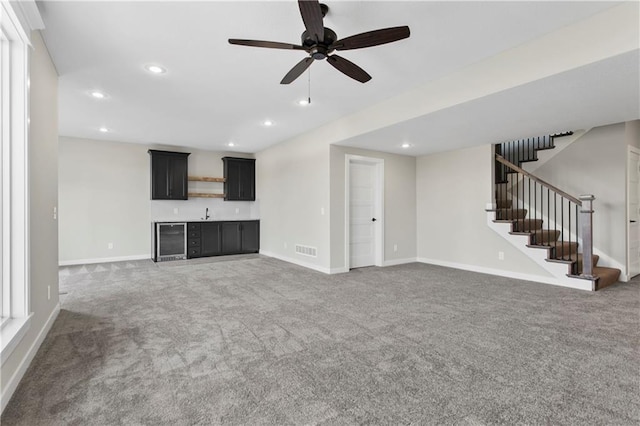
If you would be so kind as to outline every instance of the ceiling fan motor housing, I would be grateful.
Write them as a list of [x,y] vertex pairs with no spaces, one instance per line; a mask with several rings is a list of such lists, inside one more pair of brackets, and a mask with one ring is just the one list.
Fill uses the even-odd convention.
[[335,32],[329,28],[324,27],[324,39],[316,43],[316,40],[308,35],[308,31],[304,31],[301,36],[302,44],[309,52],[312,57],[317,60],[325,59],[330,52],[329,47],[337,40],[337,36]]

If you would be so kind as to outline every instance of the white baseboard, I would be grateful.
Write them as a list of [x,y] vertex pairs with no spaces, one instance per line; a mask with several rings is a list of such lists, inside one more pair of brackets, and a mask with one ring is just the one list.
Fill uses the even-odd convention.
[[310,263],[302,261],[302,260],[285,256],[268,251],[260,250],[259,253],[265,256],[270,257],[300,266],[320,272],[327,274],[338,273],[347,271],[338,270],[339,268],[334,270]]
[[[579,286],[573,287],[552,277],[548,277],[526,274],[503,270],[453,262],[418,257],[417,261],[423,263],[470,271],[505,277],[554,285],[575,288],[584,290],[586,289]],[[576,280],[576,285],[582,284],[577,280]]]
[[[326,268],[302,261],[302,260],[276,254],[271,252],[260,250],[260,254],[294,264],[320,272],[327,274],[332,274],[345,273],[349,272],[349,268],[344,267],[332,268]],[[382,266],[384,267],[404,264],[413,263],[419,260],[415,258],[408,258],[406,259],[396,259],[384,261]]]
[[7,381],[0,397],[0,413],[3,412],[16,389],[32,361],[45,338],[52,326],[60,311],[60,304],[58,303],[54,308],[50,315],[23,359],[11,378]]
[[385,260],[382,266],[386,267],[388,266],[392,266],[406,264],[413,263],[417,262],[417,258],[413,257],[415,258],[397,259]]
[[124,261],[140,260],[151,259],[151,257],[148,253],[143,255],[138,255],[124,256],[105,258],[97,258],[83,259],[71,260],[59,261],[59,266],[83,265],[87,264],[106,263]]

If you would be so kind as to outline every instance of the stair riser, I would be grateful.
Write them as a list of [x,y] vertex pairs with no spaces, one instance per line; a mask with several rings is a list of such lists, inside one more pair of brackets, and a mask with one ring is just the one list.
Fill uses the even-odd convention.
[[540,219],[520,219],[514,223],[513,230],[515,232],[525,232],[534,231],[542,228],[543,221]]
[[510,200],[496,200],[496,208],[501,209],[510,209],[512,206],[512,201]]
[[540,230],[533,233],[531,237],[531,244],[536,245],[542,245],[551,243],[557,241],[560,235],[560,231],[544,230]]
[[527,212],[527,210],[517,209],[512,209],[514,210],[508,209],[503,210],[498,210],[496,213],[496,220],[506,220],[525,219]]
[[557,245],[554,249],[550,251],[550,257],[556,259],[568,259],[572,256],[577,255],[578,251],[577,243],[571,243],[569,246],[569,243],[565,243],[562,245]]

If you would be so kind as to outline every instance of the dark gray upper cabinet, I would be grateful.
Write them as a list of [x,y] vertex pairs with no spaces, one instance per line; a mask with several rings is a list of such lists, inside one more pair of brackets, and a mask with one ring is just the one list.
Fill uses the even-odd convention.
[[189,153],[153,150],[149,150],[151,161],[151,199],[156,200],[186,200],[188,197],[188,159]]
[[255,159],[240,158],[232,157],[223,157],[224,167],[224,175],[225,181],[224,185],[225,201],[255,201]]

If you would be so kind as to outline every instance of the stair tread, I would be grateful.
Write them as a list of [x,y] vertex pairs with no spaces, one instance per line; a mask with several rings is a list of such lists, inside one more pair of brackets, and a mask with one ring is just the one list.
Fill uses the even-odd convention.
[[597,283],[596,290],[598,290],[609,286],[617,282],[618,282],[621,272],[621,270],[615,268],[605,267],[597,267],[597,266],[593,268],[593,274],[599,278]]
[[[573,242],[563,241],[565,242],[559,241],[554,241],[549,243],[543,244],[532,244],[528,245],[529,247],[540,248],[556,248],[564,246],[566,248],[577,248],[577,243],[572,241]],[[566,253],[566,257],[576,253]]]
[[[569,256],[565,256],[565,258],[559,258],[545,259],[550,262],[563,263],[570,264],[578,262],[582,262],[582,257],[584,256],[580,253],[576,254],[577,253],[574,253]],[[594,266],[596,265],[599,259],[599,255],[593,255],[592,257]]]

